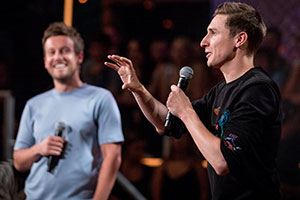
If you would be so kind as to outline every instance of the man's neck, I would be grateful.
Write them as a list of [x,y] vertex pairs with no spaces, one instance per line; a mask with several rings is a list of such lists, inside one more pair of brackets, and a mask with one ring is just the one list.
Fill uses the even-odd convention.
[[239,78],[248,71],[252,68],[254,67],[253,58],[253,56],[244,56],[239,59],[235,59],[223,65],[220,69],[224,76],[226,83],[229,83]]
[[54,81],[54,87],[57,92],[66,92],[71,91],[78,88],[82,87],[83,83],[81,80],[74,81],[70,81],[65,83],[55,80]]

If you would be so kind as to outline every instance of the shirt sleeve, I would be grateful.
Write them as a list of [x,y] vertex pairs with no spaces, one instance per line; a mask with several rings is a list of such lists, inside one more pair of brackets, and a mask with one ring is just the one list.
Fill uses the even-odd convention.
[[279,111],[279,98],[276,92],[269,86],[265,84],[258,84],[249,87],[240,94],[238,98],[233,104],[232,108],[226,111],[227,115],[228,123],[224,125],[223,130],[224,131],[221,137],[221,150],[231,172],[237,172],[242,169],[253,168],[264,165],[267,161],[262,159],[271,157],[273,156],[267,156],[272,152],[274,141],[278,139],[276,134],[272,132],[271,127],[274,126],[274,122],[278,121]]
[[117,104],[114,98],[110,92],[107,92],[106,96],[103,99],[100,104],[99,108],[97,108],[99,112],[98,111],[97,119],[96,119],[98,123],[98,141],[100,145],[106,143],[124,142],[124,138],[122,130],[121,118],[119,109]]
[[33,134],[33,124],[31,114],[30,107],[28,103],[26,103],[22,114],[18,131],[16,141],[14,146],[14,150],[20,150],[18,149],[28,148],[35,144],[35,140]]

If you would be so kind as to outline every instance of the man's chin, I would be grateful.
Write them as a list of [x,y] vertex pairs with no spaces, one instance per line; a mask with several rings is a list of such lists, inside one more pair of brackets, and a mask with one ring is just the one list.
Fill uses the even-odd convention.
[[67,83],[69,79],[68,77],[51,77],[56,81],[62,83]]

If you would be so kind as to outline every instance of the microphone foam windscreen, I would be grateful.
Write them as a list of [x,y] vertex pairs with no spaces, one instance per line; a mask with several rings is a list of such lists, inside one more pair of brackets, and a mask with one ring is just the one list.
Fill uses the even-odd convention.
[[187,79],[191,79],[194,73],[193,72],[192,68],[188,66],[183,66],[185,67],[182,67],[179,74],[180,74],[180,77],[183,77]]

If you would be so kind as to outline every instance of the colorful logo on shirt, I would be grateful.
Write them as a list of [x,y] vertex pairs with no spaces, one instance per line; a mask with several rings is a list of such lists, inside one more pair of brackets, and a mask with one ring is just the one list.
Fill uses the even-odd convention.
[[218,107],[214,109],[215,116],[216,114],[218,117],[221,107]]
[[222,137],[224,133],[224,132],[223,128],[226,123],[230,120],[230,114],[229,110],[225,110],[222,115],[218,121],[218,123],[216,125],[216,130],[218,130],[220,126],[221,130],[220,138],[221,137]]
[[237,135],[230,133],[229,136],[224,139],[225,142],[227,147],[232,151],[241,150],[241,148],[235,144],[237,143],[235,142],[238,137]]

